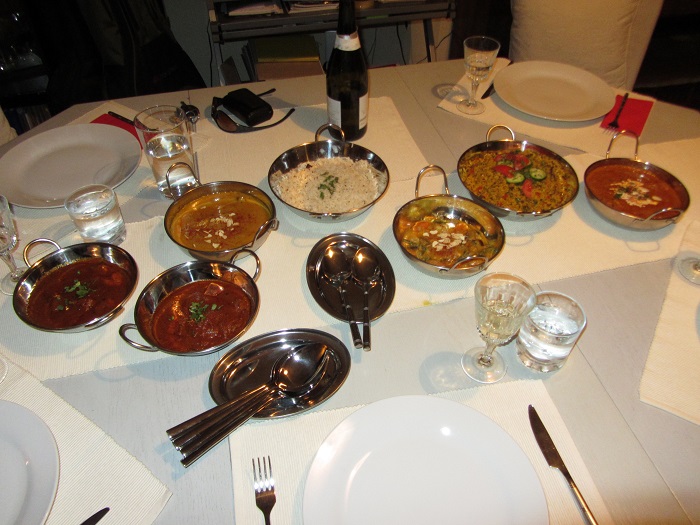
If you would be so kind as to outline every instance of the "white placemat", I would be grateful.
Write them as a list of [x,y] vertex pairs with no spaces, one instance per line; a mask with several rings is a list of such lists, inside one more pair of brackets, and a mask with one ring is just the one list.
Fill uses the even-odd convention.
[[[302,525],[302,503],[306,477],[316,452],[329,433],[342,421],[361,406],[321,411],[275,420],[249,422],[229,437],[232,460],[235,524],[256,523],[263,518],[255,505],[251,459],[270,455],[274,473],[277,502],[272,512],[271,521],[277,525]],[[535,406],[573,477],[600,524],[613,522],[609,513],[564,423],[541,381],[516,381],[441,394],[437,397],[456,401],[480,411],[505,429],[529,457],[541,481],[547,501],[551,524],[565,524],[584,523],[568,485],[560,472],[549,467],[537,445],[529,424],[527,409],[529,404]]]
[[[609,145],[612,135],[600,127],[603,116],[593,120],[578,122],[562,122],[535,117],[522,112],[510,106],[500,98],[496,92],[486,99],[479,99],[485,105],[485,111],[478,115],[467,115],[459,111],[456,106],[457,102],[463,99],[470,83],[465,74],[459,81],[460,88],[451,92],[439,103],[438,107],[459,116],[492,125],[500,124],[509,126],[516,134],[516,140],[522,140],[524,135],[557,144],[574,148],[604,157]],[[507,59],[499,58],[488,79],[481,84],[477,92],[477,97],[481,96],[491,83],[496,74],[510,63]],[[653,100],[649,97],[634,93],[634,98]],[[494,140],[506,138],[500,134],[493,136]]]
[[686,257],[700,257],[700,221],[695,221],[689,224],[677,256],[653,340],[648,355],[640,386],[640,398],[644,402],[665,410],[696,424],[700,424],[700,315],[700,285],[691,283],[678,273],[677,264]]
[[[168,501],[171,493],[147,468],[117,444],[102,430],[20,367],[10,362],[7,376],[0,386],[0,398],[21,405],[35,413],[48,425],[56,441],[59,454],[59,482],[56,496],[46,524],[51,525],[80,523],[95,512],[105,507],[111,508],[100,524],[149,524],[153,522]],[[0,426],[7,423],[0,420]]]

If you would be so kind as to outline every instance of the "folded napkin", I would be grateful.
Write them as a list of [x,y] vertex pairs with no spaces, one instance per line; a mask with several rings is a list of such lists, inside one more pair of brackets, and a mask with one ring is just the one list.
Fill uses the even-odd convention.
[[[272,512],[271,521],[277,525],[301,525],[305,481],[315,455],[328,434],[342,421],[361,406],[325,411],[321,410],[283,419],[251,422],[239,429],[229,438],[231,451],[234,492],[235,523],[255,523],[261,519],[260,512],[255,506],[251,458],[270,456],[275,478],[277,503]],[[599,523],[612,523],[611,517],[556,408],[541,381],[516,381],[440,394],[436,397],[453,400],[480,411],[508,432],[530,459],[542,484],[548,505],[550,524],[585,523],[567,483],[559,471],[549,467],[537,445],[529,424],[527,409],[528,404],[535,406],[552,437],[567,466]]]
[[23,406],[36,414],[48,425],[56,441],[59,457],[59,480],[57,493],[46,524],[51,525],[80,523],[99,509],[108,506],[110,510],[100,523],[105,525],[114,524],[149,524],[153,522],[165,505],[171,495],[169,490],[144,466],[93,423],[19,366],[9,361],[8,375],[0,385],[0,398]]
[[[619,129],[624,130],[631,131],[639,136],[641,135],[654,103],[650,100],[628,97],[623,109],[618,118]],[[600,125],[603,128],[607,128],[610,123],[616,116],[622,102],[624,96],[618,94],[613,108],[603,119]]]
[[[437,106],[455,115],[491,125],[499,124],[509,126],[516,134],[516,140],[522,140],[524,135],[534,139],[538,139],[588,152],[604,157],[609,145],[611,136],[600,128],[601,118],[578,122],[565,122],[546,119],[533,116],[520,111],[512,107],[499,97],[497,91],[486,99],[481,100],[485,107],[485,111],[478,115],[466,115],[457,109],[456,104],[463,98],[470,83],[465,74],[459,81],[460,90],[453,90]],[[498,58],[491,75],[494,76],[510,62],[506,59]],[[487,79],[478,89],[477,98],[486,90],[490,83]],[[653,105],[653,99],[636,94],[635,97],[639,102],[646,101]]]
[[700,318],[697,313],[700,309],[700,285],[691,283],[678,273],[678,263],[688,257],[700,257],[700,221],[696,220],[689,224],[677,256],[653,340],[648,355],[640,386],[640,397],[642,401],[700,425]]
[[115,126],[125,130],[132,134],[136,138],[137,142],[139,140],[138,135],[135,128],[133,124],[130,124],[107,113],[105,113],[90,122],[97,123]]

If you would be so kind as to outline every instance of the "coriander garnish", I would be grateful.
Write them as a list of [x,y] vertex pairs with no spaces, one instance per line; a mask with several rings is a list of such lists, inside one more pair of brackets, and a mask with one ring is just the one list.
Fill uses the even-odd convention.
[[75,293],[78,298],[82,298],[89,294],[92,291],[87,285],[76,279],[72,286],[67,286],[64,288],[65,292],[70,293]]
[[324,190],[328,192],[331,196],[336,190],[335,185],[340,179],[336,176],[331,175],[325,172],[321,176],[325,175],[325,177],[317,189],[319,190],[319,197],[324,200],[325,196]]
[[[198,323],[204,320],[206,313],[210,306],[206,304],[202,304],[198,302],[194,302],[190,305],[189,310],[191,319]],[[211,305],[211,310],[213,311],[220,307],[215,303]]]

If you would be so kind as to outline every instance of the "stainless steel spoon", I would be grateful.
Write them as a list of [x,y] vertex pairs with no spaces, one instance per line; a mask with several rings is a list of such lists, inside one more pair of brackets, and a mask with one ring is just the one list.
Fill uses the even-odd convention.
[[296,347],[289,353],[278,360],[271,374],[269,382],[249,392],[243,396],[213,408],[168,430],[167,433],[175,447],[183,456],[181,462],[186,468],[240,426],[281,396],[298,396],[306,394],[316,386],[325,372],[330,354],[326,345],[321,343],[308,343]]
[[355,348],[362,348],[363,344],[351,305],[347,302],[345,290],[345,285],[352,274],[352,263],[346,254],[338,247],[333,244],[327,247],[321,262],[321,269],[322,273],[338,291],[341,300],[341,304],[345,312],[346,318],[350,326],[353,341]]
[[373,251],[367,247],[362,247],[356,253],[352,262],[352,274],[363,286],[363,332],[362,336],[363,344],[363,348],[367,351],[371,350],[370,324],[371,324],[369,308],[369,293],[371,289],[379,280],[381,276],[381,269]]

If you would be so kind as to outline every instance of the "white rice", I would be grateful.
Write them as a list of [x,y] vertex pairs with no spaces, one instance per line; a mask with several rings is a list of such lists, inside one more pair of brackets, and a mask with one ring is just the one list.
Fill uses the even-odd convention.
[[358,209],[368,205],[379,197],[387,185],[387,175],[373,167],[365,160],[354,161],[346,157],[326,158],[303,164],[285,173],[277,171],[270,178],[271,188],[281,200],[296,208],[315,213],[340,213]]

